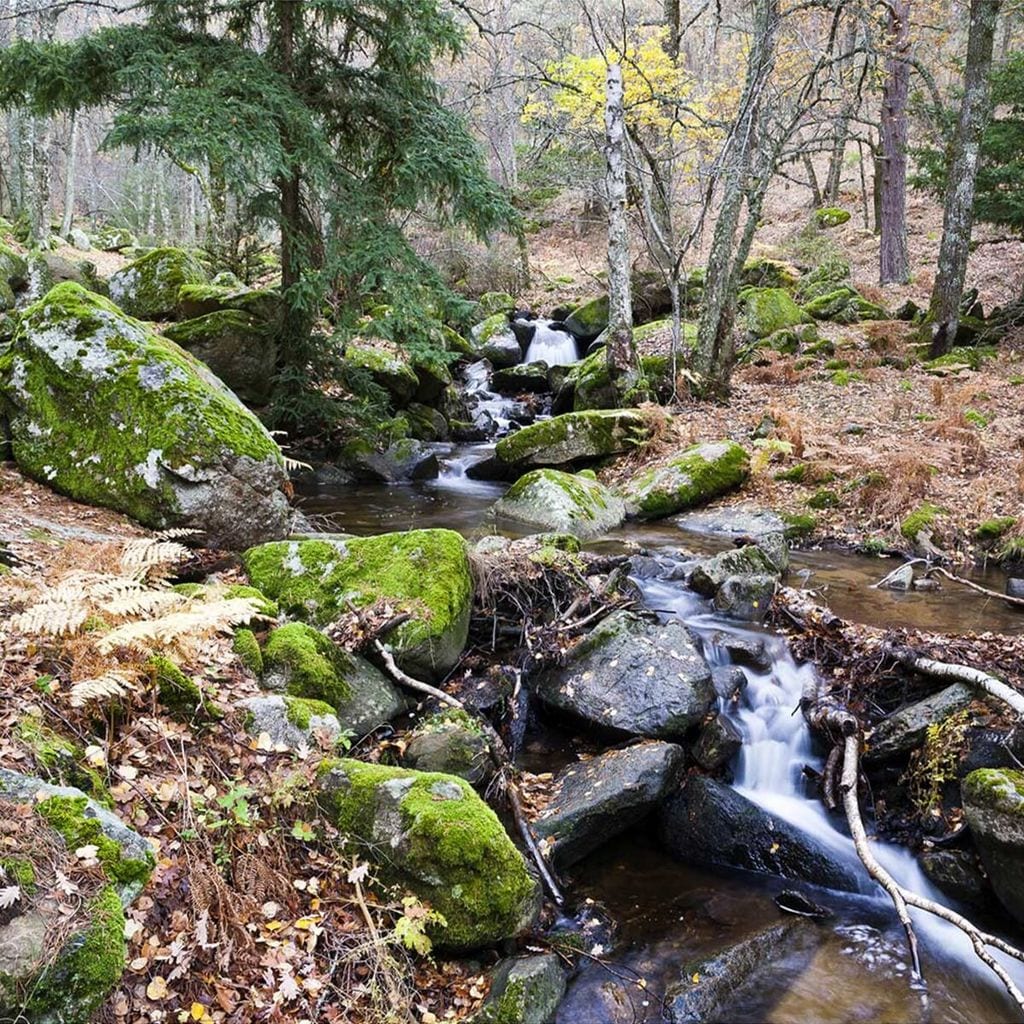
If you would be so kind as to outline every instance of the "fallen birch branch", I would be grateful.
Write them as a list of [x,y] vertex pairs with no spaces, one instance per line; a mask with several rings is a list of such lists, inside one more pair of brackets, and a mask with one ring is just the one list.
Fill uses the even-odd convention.
[[1024,598],[1008,595],[982,586],[970,580],[953,574],[941,567],[935,566],[924,575],[938,574],[951,581],[960,584],[984,595],[1018,606],[1024,607]]

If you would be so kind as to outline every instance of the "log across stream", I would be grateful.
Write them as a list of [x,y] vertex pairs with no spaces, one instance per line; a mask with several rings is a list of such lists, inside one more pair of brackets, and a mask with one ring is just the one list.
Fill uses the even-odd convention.
[[[764,809],[816,838],[837,862],[864,877],[861,894],[796,886],[833,915],[819,924],[791,918],[779,933],[769,930],[783,919],[773,900],[794,883],[733,869],[692,867],[672,858],[642,824],[596,851],[563,875],[573,926],[582,926],[590,946],[558,1012],[558,1022],[631,1022],[685,1019],[686,1008],[665,999],[701,973],[691,969],[757,933],[770,936],[736,976],[747,981],[729,994],[718,1020],[775,1022],[932,1021],[968,1022],[1018,1020],[1017,1011],[1000,986],[975,957],[967,940],[948,925],[915,915],[928,994],[927,1009],[910,983],[904,934],[887,898],[865,875],[839,815],[829,815],[819,800],[805,792],[805,766],[821,770],[823,761],[797,708],[812,666],[794,664],[781,637],[714,618],[703,601],[679,580],[637,579],[645,604],[664,618],[685,621],[701,638],[712,666],[731,661],[721,641],[724,632],[763,641],[770,665],[742,668],[747,682],[740,701],[723,701],[723,709],[744,739],[733,767],[734,787]],[[816,587],[840,616],[871,625],[894,625],[949,632],[1020,630],[1021,615],[996,601],[967,599],[955,586],[926,593],[899,594],[869,589],[894,564],[840,552],[794,552],[789,583]],[[331,514],[333,528],[359,534],[433,526],[452,527],[471,537],[494,531],[485,514],[504,486],[467,479],[465,465],[488,454],[485,446],[442,451],[439,479],[402,487],[364,486],[307,494],[306,511]],[[682,559],[678,549],[705,555],[729,545],[728,539],[665,522],[621,529],[594,545],[607,550],[643,548],[664,563]],[[520,756],[521,766],[532,772],[556,771],[572,758],[571,738],[543,721],[529,731]],[[872,849],[885,868],[905,887],[939,899],[909,850],[875,842]],[[1019,985],[1024,979],[1019,964],[1013,973]],[[1002,586],[994,574],[986,583]]]

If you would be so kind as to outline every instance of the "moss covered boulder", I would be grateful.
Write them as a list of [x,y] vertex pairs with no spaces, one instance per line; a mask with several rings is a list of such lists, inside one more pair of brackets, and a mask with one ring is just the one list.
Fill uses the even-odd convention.
[[451,708],[440,713],[429,716],[421,721],[408,739],[403,756],[403,763],[406,767],[425,772],[441,772],[458,776],[473,784],[484,782],[493,775],[494,767],[489,744],[478,721],[464,711]]
[[548,1024],[555,1019],[556,1010],[564,995],[566,986],[566,971],[559,956],[551,951],[523,957],[512,958],[500,962],[492,973],[491,986],[486,1000],[478,1013],[472,1019],[472,1024]]
[[108,301],[74,284],[64,283],[24,311],[9,349],[0,359],[0,403],[9,423],[14,457],[25,474],[75,499],[121,511],[152,528],[187,527],[202,531],[210,546],[241,547],[286,534],[292,513],[280,488],[288,481],[280,449],[264,427],[207,368],[170,341],[161,338]]
[[985,768],[972,771],[962,782],[963,807],[970,830],[994,889],[1001,902],[1019,922],[1024,923],[1024,772],[1010,769]]
[[491,315],[471,329],[470,338],[474,353],[480,358],[487,359],[495,369],[502,369],[519,364],[523,357],[523,349],[512,329],[506,314],[499,312]]
[[405,353],[394,343],[382,339],[363,337],[351,339],[346,349],[345,359],[352,366],[369,374],[375,384],[388,393],[395,407],[401,408],[414,398],[420,383]]
[[816,320],[825,320],[845,324],[851,324],[871,320],[886,320],[890,318],[888,312],[881,307],[865,299],[852,287],[841,285],[810,300],[803,307],[804,311]]
[[113,274],[109,281],[110,298],[128,314],[146,320],[172,319],[176,314],[179,292],[183,285],[208,283],[209,277],[203,266],[191,253],[179,248],[165,247],[152,250]]
[[268,638],[262,653],[264,688],[285,691],[288,697],[324,704],[335,715],[340,729],[361,737],[394,717],[408,706],[405,697],[381,672],[363,658],[348,653],[318,630],[304,623],[290,623],[274,630]]
[[28,264],[24,257],[11,248],[0,242],[0,313],[15,308],[15,292],[25,288],[28,283]]
[[539,907],[539,886],[498,818],[463,779],[439,773],[425,773],[340,759],[323,761],[318,774],[318,801],[322,810],[346,837],[362,846],[385,880],[409,889],[445,918],[446,925],[430,924],[427,932],[437,947],[462,951],[487,946],[517,935],[531,925]]
[[267,324],[276,324],[280,319],[283,309],[283,303],[279,292],[273,289],[251,289],[239,284],[184,284],[179,290],[177,300],[177,319],[188,320],[223,311],[231,310],[247,314]]
[[137,246],[138,241],[129,229],[111,226],[96,228],[92,233],[91,240],[94,247],[107,252],[117,252]]
[[568,413],[532,424],[500,440],[496,445],[495,456],[501,464],[519,469],[541,466],[556,466],[579,461],[593,460],[626,451],[644,442],[650,433],[642,414],[634,410],[613,409],[609,410],[593,410]]
[[799,302],[804,303],[833,291],[844,282],[849,280],[851,271],[848,261],[837,258],[829,258],[802,276],[797,285],[796,295]]
[[565,328],[582,341],[593,341],[608,327],[609,311],[609,298],[606,294],[587,301],[575,307],[565,319]]
[[749,288],[740,293],[740,303],[743,310],[743,323],[749,336],[755,339],[766,338],[778,331],[811,321],[811,317],[796,304],[789,292],[781,288]]
[[328,748],[340,741],[344,731],[333,708],[325,702],[285,695],[269,695],[244,699],[239,705],[243,711],[245,730],[255,738],[268,740],[273,746],[294,749],[313,747],[320,741]]
[[[154,858],[149,843],[77,789],[48,785],[40,779],[0,769],[0,805],[31,805],[33,810],[0,861],[5,871],[4,885],[18,884],[21,896],[0,918],[0,1007],[33,1024],[89,1024],[123,973],[126,958],[125,909],[138,896],[153,870]],[[58,884],[57,870],[67,868],[86,847],[95,847],[95,870],[88,880],[79,879],[79,904],[68,916],[50,894]],[[61,935],[59,947],[50,946],[54,935]]]
[[625,506],[622,499],[594,479],[545,468],[532,471],[521,477],[493,507],[494,516],[544,532],[569,533],[581,539],[589,539],[604,534],[620,525],[625,517]]
[[765,257],[758,257],[747,261],[743,268],[740,281],[742,287],[766,288],[773,289],[780,288],[790,290],[796,285],[800,277],[799,270],[786,262]]
[[458,660],[467,640],[473,587],[464,539],[452,530],[429,529],[342,540],[313,540],[271,543],[252,548],[242,556],[254,584],[291,613],[321,624],[335,621],[351,604],[358,608],[381,600],[412,617],[387,636],[399,665],[408,672],[437,678],[444,675]]
[[639,518],[659,518],[702,505],[741,486],[749,474],[749,457],[743,447],[729,440],[696,445],[637,474],[620,488],[629,514]]
[[480,314],[486,317],[499,313],[506,314],[512,312],[515,308],[515,300],[512,295],[506,292],[490,291],[481,295],[478,301],[478,306]]
[[277,344],[273,333],[265,322],[238,310],[224,309],[170,325],[163,334],[201,360],[243,401],[258,405],[264,404],[269,397],[277,356]]

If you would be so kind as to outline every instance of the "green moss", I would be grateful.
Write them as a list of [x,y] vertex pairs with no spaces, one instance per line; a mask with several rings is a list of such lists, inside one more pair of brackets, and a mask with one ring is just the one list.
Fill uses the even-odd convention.
[[224,285],[195,283],[183,285],[179,290],[177,298],[178,310],[183,319],[188,320],[223,311],[236,311],[250,316],[263,323],[275,323],[279,315],[282,304],[279,292],[268,289],[250,289],[238,284]]
[[774,288],[791,289],[797,282],[799,278],[799,271],[788,263],[782,261],[764,257],[759,257],[748,261],[744,265],[741,276],[741,284],[745,287]]
[[970,772],[961,784],[964,801],[986,809],[1016,816],[1024,817],[1024,772],[1012,769],[996,768],[982,768]]
[[70,282],[59,285],[22,313],[11,348],[0,357],[0,411],[8,416],[13,452],[21,471],[74,498],[118,510],[151,527],[163,527],[180,503],[171,478],[161,467],[188,478],[213,459],[232,461],[240,456],[284,466],[280,450],[260,422],[192,356],[124,314],[110,302]]
[[[318,774],[322,782],[331,770],[338,770],[343,780],[340,785],[322,787],[319,801],[340,831],[366,846],[369,856],[376,857],[384,879],[405,884],[447,919],[447,927],[430,932],[435,943],[446,947],[471,948],[512,935],[522,923],[523,907],[531,903],[537,888],[522,859],[498,818],[463,779],[439,773],[422,773],[348,760],[322,762]],[[372,843],[379,786],[399,780],[409,786],[398,798],[403,846],[400,871],[395,871],[379,854],[379,843]],[[452,793],[454,786],[462,794],[460,799],[439,798],[438,789]]]
[[981,429],[988,427],[991,418],[975,409],[968,408],[964,411],[963,416],[965,421]]
[[730,441],[697,445],[666,461],[642,472],[626,483],[621,489],[631,513],[644,518],[658,518],[701,505],[740,486],[749,475],[749,456],[742,446]]
[[913,541],[921,531],[926,530],[933,526],[937,517],[941,514],[941,509],[933,504],[925,502],[910,513],[901,521],[900,532],[907,539]]
[[809,466],[805,463],[799,463],[791,467],[775,474],[774,479],[780,481],[799,483],[803,481]]
[[342,706],[354,696],[345,676],[351,671],[351,659],[342,649],[317,629],[303,623],[290,623],[274,630],[267,639],[263,653],[263,660],[266,672],[279,671],[288,677],[287,691],[290,696],[328,703],[332,709]]
[[609,313],[609,295],[603,295],[584,302],[572,310],[565,322],[575,334],[585,338],[596,337],[607,328]]
[[1001,563],[1015,563],[1024,562],[1024,537],[1015,537],[1006,541],[1001,545],[996,554],[996,559]]
[[810,514],[796,514],[786,513],[781,516],[785,525],[784,536],[787,540],[801,539],[810,535],[817,529],[818,522],[817,517]]
[[102,866],[107,878],[121,886],[144,885],[153,870],[153,855],[140,859],[125,857],[119,844],[105,835],[99,821],[85,814],[88,801],[85,797],[50,796],[35,805],[36,813],[52,827],[63,839],[68,850],[73,851],[84,846],[93,845],[97,846],[97,858]]
[[334,716],[335,708],[324,701],[290,696],[285,697],[286,717],[289,722],[299,728],[308,731],[313,717]]
[[81,789],[105,806],[111,805],[112,801],[105,779],[98,771],[86,765],[84,750],[76,743],[62,736],[44,724],[38,715],[26,714],[15,725],[15,735],[30,747],[42,776],[52,782]]
[[740,302],[743,307],[746,330],[755,338],[766,338],[779,331],[810,321],[810,317],[798,307],[788,292],[781,288],[751,288],[740,292]]
[[34,866],[29,859],[15,857],[0,858],[0,866],[3,870],[7,879],[12,883],[18,885],[27,894],[34,893],[36,884],[36,875]]
[[505,314],[515,309],[515,300],[509,293],[493,291],[484,293],[478,301],[480,313],[483,317],[489,317],[495,314]]
[[830,379],[834,385],[842,387],[856,381],[864,381],[863,375],[856,371],[852,371],[844,369],[839,369],[834,372]]
[[240,629],[235,632],[233,640],[233,649],[243,666],[254,675],[258,677],[262,675],[264,668],[262,654],[259,644],[254,633],[248,629]]
[[111,299],[131,315],[150,320],[171,318],[175,312],[181,287],[188,284],[206,284],[209,276],[197,259],[185,250],[169,247],[154,249],[121,269],[111,276],[109,284]]
[[975,540],[982,542],[989,542],[997,540],[1015,526],[1018,520],[1013,516],[1001,516],[982,522],[976,529],[973,535]]
[[532,424],[498,441],[494,452],[500,461],[509,465],[517,465],[532,459],[541,464],[557,464],[578,459],[592,459],[618,453],[643,443],[649,435],[649,430],[642,416],[634,410],[603,409],[569,413]]
[[462,652],[468,632],[473,586],[464,538],[452,530],[432,529],[349,539],[342,542],[319,541],[275,542],[247,550],[242,557],[253,583],[290,613],[324,624],[335,621],[351,604],[358,608],[382,599],[413,617],[387,636],[400,663],[412,668],[446,671]]
[[486,317],[483,321],[475,326],[472,330],[472,338],[478,350],[483,348],[496,335],[509,330],[509,322],[505,313],[499,312]]
[[807,500],[808,507],[818,510],[840,507],[840,498],[833,489],[821,488],[811,495]]
[[257,602],[257,609],[260,614],[276,618],[279,614],[279,607],[277,603],[269,598],[257,587],[243,584],[236,584],[227,588],[224,593],[224,599],[248,598]]
[[345,349],[345,359],[353,366],[369,373],[377,385],[385,390],[400,404],[411,400],[419,385],[419,381],[406,355],[397,345],[380,338],[358,337],[351,340]]
[[199,686],[183,672],[174,662],[162,655],[155,655],[148,661],[147,666],[157,693],[158,702],[166,709],[170,716],[180,721],[189,722],[196,720],[217,720],[223,717],[223,713],[204,696]]
[[851,216],[850,212],[841,208],[835,207],[824,207],[815,211],[814,218],[818,227],[825,229],[835,227],[844,224],[850,220]]
[[194,598],[204,594],[207,588],[202,584],[195,582],[186,582],[173,585],[171,590],[182,595],[187,598]]
[[948,369],[963,366],[975,370],[979,370],[985,360],[993,358],[997,355],[997,350],[994,346],[982,345],[968,347],[955,347],[947,354],[924,362],[923,366],[927,371]]

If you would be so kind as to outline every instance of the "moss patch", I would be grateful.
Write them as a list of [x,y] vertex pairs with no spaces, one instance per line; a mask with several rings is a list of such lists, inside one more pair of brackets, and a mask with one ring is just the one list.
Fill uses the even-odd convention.
[[130,315],[149,320],[168,319],[175,315],[180,288],[188,284],[206,284],[209,276],[197,259],[185,250],[171,247],[153,249],[153,250],[119,270],[109,280],[110,297]]
[[745,326],[750,335],[757,339],[766,338],[781,330],[809,322],[811,318],[798,307],[788,292],[781,288],[749,288],[740,293],[740,301],[744,311]]
[[1008,769],[983,768],[973,771],[967,775],[962,784],[963,801],[982,808],[1024,818],[1024,772]]
[[914,541],[920,532],[931,528],[942,511],[939,507],[927,502],[921,505],[910,513],[901,521],[900,532],[906,540]]
[[1015,526],[1018,520],[1013,516],[1001,516],[982,522],[974,532],[974,539],[980,542],[991,542],[997,540]]
[[233,640],[233,649],[243,666],[254,675],[258,677],[262,675],[264,667],[262,653],[255,634],[250,629],[240,629],[235,632]]
[[219,720],[224,714],[210,701],[204,696],[200,687],[173,662],[163,655],[154,655],[147,664],[157,693],[158,701],[174,719],[185,722],[200,720]]
[[308,731],[311,726],[311,720],[315,717],[334,716],[336,710],[331,705],[321,700],[309,699],[291,696],[285,697],[286,715],[288,722],[303,730]]
[[347,654],[320,631],[303,623],[290,623],[273,631],[268,638],[263,653],[263,663],[267,672],[280,671],[288,680],[286,688],[290,696],[327,703],[331,712],[352,699],[352,689],[344,677],[351,669],[351,660]]
[[496,445],[495,454],[500,461],[509,465],[558,465],[579,460],[600,458],[628,450],[643,443],[649,437],[649,429],[641,414],[633,410],[613,409],[569,413],[532,424],[500,440]]

